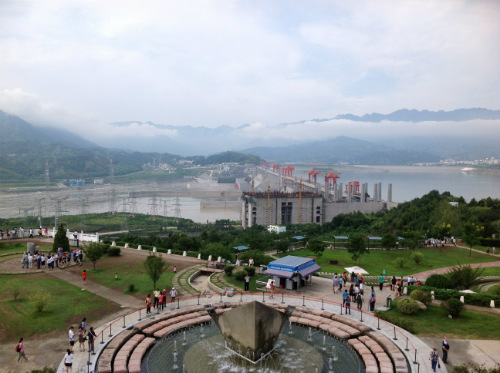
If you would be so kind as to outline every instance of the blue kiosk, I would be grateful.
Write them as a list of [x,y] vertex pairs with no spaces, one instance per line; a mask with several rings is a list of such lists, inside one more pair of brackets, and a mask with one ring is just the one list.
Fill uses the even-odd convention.
[[311,275],[319,271],[321,267],[315,263],[314,259],[292,256],[287,256],[269,263],[268,268],[264,273],[267,275],[272,276],[275,281],[277,287],[284,288],[291,290],[295,290],[306,285],[309,280]]

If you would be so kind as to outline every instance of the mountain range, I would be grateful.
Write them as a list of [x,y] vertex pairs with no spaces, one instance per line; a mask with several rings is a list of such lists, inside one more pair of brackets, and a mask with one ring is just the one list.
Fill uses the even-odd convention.
[[[402,165],[420,162],[433,162],[447,158],[470,160],[491,157],[500,158],[500,132],[497,125],[500,118],[500,111],[476,108],[434,112],[402,109],[386,115],[375,113],[359,116],[344,114],[328,119],[316,119],[265,127],[249,124],[237,127],[222,126],[215,128],[165,125],[147,122],[128,121],[113,123],[113,136],[100,138],[95,143],[64,129],[35,126],[16,116],[0,111],[0,179],[43,178],[46,162],[50,163],[52,176],[67,177],[101,176],[109,174],[109,156],[113,157],[116,175],[140,171],[143,164],[160,155],[163,162],[176,162],[180,159],[192,159],[199,163],[214,161],[242,161],[258,162],[259,158],[283,163],[290,162],[319,162],[382,165]],[[391,123],[395,126],[411,124],[418,134],[405,135],[394,129],[392,134],[375,137],[371,140],[336,134],[331,128],[344,129],[361,136],[370,131],[377,133],[382,123]],[[159,131],[156,136],[128,136],[130,126],[138,126],[145,131],[152,128]],[[428,127],[429,122],[442,122],[452,129],[443,135],[436,131],[418,130]],[[476,129],[474,136],[454,132],[454,126],[460,125]],[[293,134],[305,129],[303,133],[318,131],[320,140],[308,140],[307,136]],[[479,126],[494,127],[494,135],[482,132]],[[439,124],[432,124],[433,128],[438,128]],[[242,157],[244,153],[252,156]]]

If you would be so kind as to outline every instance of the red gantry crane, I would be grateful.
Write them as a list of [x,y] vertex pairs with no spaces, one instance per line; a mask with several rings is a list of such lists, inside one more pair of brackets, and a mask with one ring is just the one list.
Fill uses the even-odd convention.
[[314,182],[315,185],[317,181],[317,176],[319,173],[319,171],[314,170],[310,170],[312,171],[309,171],[308,176],[308,180],[310,183],[312,178]]
[[336,186],[336,182],[340,177],[338,174],[330,173],[327,175],[325,175],[325,188],[327,185],[332,189]]
[[360,185],[359,181],[349,181],[346,185],[345,191],[347,192],[345,193],[349,193],[349,188],[350,190],[350,194],[359,194],[360,192]]
[[281,167],[281,165],[277,164],[273,164],[273,172],[279,171],[278,172],[278,174]]

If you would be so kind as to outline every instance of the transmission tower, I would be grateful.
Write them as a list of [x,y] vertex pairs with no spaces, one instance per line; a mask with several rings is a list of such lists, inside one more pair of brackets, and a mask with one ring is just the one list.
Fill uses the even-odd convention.
[[88,214],[89,201],[88,198],[81,198],[79,199],[79,203],[76,207],[80,209],[80,230],[84,230],[85,225],[86,223],[85,219],[85,215]]
[[41,227],[43,225],[42,222],[42,202],[45,202],[45,198],[44,197],[36,200],[38,209],[38,218],[39,226]]
[[127,212],[127,206],[130,206],[130,202],[126,198],[122,198],[122,203],[121,201],[120,205],[122,208],[122,212],[125,213]]
[[112,157],[110,157],[110,176],[109,174],[110,183],[111,187],[110,188],[108,202],[109,200],[109,211],[113,214],[117,212],[117,193],[114,184],[114,169]]
[[174,216],[177,218],[181,218],[181,206],[179,197],[176,197],[173,204],[174,208]]
[[48,160],[46,160],[45,165],[45,172],[44,176],[45,186],[46,189],[49,188],[50,184],[50,178],[49,165]]
[[134,192],[130,192],[129,194],[130,212],[130,213],[135,214],[137,213],[137,198]]
[[[24,222],[23,224],[25,228],[27,226],[27,222],[28,216],[32,216],[34,211],[34,206],[31,207],[22,209],[20,207],[19,210],[19,214],[21,214],[21,210],[22,210],[24,214],[23,213]],[[31,214],[27,214],[30,212],[31,210]]]
[[62,198],[58,199],[51,198],[53,202],[54,214],[55,218],[54,219],[54,225],[56,229],[58,228],[61,214],[63,212],[69,212],[66,210],[62,210],[62,202],[67,199],[69,198],[67,196]]
[[156,195],[157,194],[153,194],[149,201],[151,202],[147,204],[150,206],[150,215],[156,218],[158,215],[158,201]]

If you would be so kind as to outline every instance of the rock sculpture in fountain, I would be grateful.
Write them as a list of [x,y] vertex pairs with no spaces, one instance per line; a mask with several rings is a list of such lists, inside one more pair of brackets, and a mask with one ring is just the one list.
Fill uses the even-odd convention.
[[213,316],[213,318],[227,343],[227,348],[231,350],[242,357],[255,363],[274,349],[274,344],[278,338],[281,330],[288,317],[286,314],[257,301],[254,301]]

